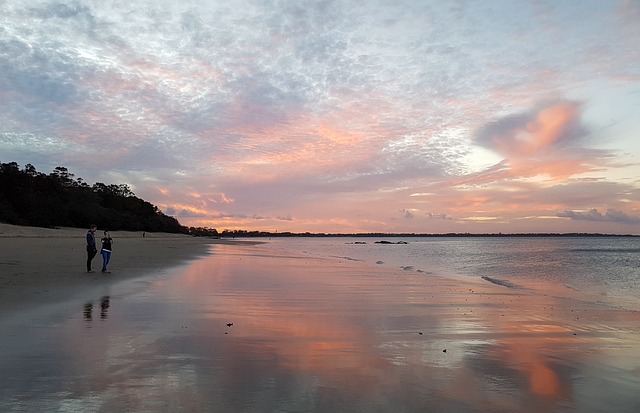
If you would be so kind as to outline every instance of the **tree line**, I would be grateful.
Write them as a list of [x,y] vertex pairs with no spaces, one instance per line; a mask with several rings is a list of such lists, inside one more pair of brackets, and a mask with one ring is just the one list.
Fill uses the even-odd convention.
[[81,178],[76,178],[66,167],[58,166],[49,174],[38,172],[32,164],[26,164],[22,170],[16,162],[0,163],[0,221],[10,224],[43,227],[88,227],[92,224],[111,230],[140,231],[178,233],[190,233],[189,229],[183,226],[174,218],[166,215],[152,204],[137,197],[127,185],[96,183],[90,186]]

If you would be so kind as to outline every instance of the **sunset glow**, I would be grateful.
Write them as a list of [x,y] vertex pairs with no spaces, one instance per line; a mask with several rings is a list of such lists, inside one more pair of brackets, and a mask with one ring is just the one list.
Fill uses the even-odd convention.
[[45,174],[62,165],[86,182],[128,184],[136,194],[188,226],[296,232],[587,232],[640,234],[640,110],[640,3],[629,1],[509,1],[463,3],[434,1],[265,1],[211,2],[196,0],[161,2],[142,0],[119,2],[6,0],[0,4],[0,162],[31,164]]

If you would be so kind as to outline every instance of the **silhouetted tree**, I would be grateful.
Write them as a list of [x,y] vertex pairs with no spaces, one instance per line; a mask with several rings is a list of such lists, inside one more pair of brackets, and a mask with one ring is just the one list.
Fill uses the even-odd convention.
[[188,229],[180,224],[175,218],[165,215],[154,205],[135,196],[127,184],[112,184],[96,183],[91,187],[80,178],[74,180],[74,176],[66,167],[58,166],[48,175],[38,172],[32,164],[26,164],[22,171],[16,162],[0,163],[0,221],[12,224],[51,227],[59,226],[86,227],[93,223],[112,230],[127,230],[157,232],[188,233]]

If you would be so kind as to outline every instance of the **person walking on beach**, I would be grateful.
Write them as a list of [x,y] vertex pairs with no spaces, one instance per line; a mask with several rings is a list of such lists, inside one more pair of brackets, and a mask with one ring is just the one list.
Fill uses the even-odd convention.
[[91,225],[86,235],[86,239],[87,263],[87,272],[92,272],[91,267],[91,263],[93,259],[97,253],[97,250],[95,240],[95,233],[97,229],[97,225]]
[[101,253],[103,260],[102,272],[104,273],[108,272],[107,270],[107,266],[110,260],[113,241],[108,230],[105,230],[103,238],[101,240],[102,247],[101,249]]

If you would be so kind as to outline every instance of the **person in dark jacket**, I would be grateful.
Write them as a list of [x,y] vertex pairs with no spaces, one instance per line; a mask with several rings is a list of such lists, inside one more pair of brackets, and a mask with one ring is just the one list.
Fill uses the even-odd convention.
[[95,233],[97,229],[97,225],[91,225],[91,226],[86,235],[86,242],[87,260],[86,264],[87,268],[87,272],[92,272],[91,263],[93,259],[97,253],[97,250],[95,240]]
[[109,230],[105,230],[103,238],[101,240],[102,247],[101,249],[101,253],[103,260],[102,272],[104,273],[107,272],[107,266],[110,260],[112,248],[113,240],[110,236]]

